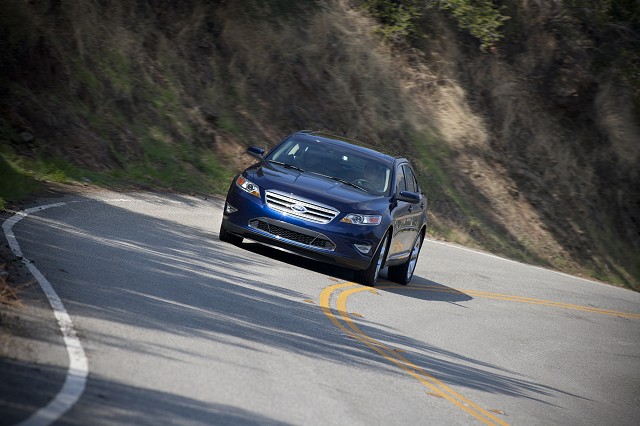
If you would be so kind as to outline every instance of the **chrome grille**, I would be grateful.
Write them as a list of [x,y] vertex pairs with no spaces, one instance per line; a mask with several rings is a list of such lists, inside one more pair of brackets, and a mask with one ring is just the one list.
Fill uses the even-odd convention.
[[268,206],[272,209],[288,215],[300,218],[312,222],[324,224],[328,223],[336,217],[340,212],[328,206],[325,206],[310,202],[306,200],[288,195],[279,192],[266,190],[265,193],[265,199]]
[[249,225],[253,228],[258,229],[279,238],[308,246],[320,248],[331,251],[335,250],[335,244],[330,240],[321,234],[317,235],[309,235],[275,225],[259,219],[254,219],[249,222]]

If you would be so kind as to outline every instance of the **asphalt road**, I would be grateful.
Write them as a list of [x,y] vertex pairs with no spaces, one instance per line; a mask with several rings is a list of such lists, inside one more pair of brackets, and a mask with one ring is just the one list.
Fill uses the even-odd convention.
[[[413,281],[405,288],[383,280],[374,290],[351,283],[353,273],[249,242],[237,247],[218,241],[222,202],[183,196],[140,193],[118,194],[104,191],[43,200],[39,204],[63,203],[31,214],[11,227],[25,258],[42,273],[64,305],[88,363],[88,374],[76,388],[78,399],[53,420],[58,424],[81,425],[284,424],[331,425],[499,424],[640,425],[640,294],[436,242],[426,240]],[[52,310],[38,285],[25,292],[24,324],[0,362],[0,424],[12,424],[30,417],[57,396],[61,402],[74,398],[62,384],[69,379],[69,356]]]

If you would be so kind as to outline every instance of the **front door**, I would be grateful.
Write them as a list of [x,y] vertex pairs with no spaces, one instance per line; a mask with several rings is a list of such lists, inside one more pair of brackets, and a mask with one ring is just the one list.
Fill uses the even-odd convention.
[[[418,205],[403,201],[398,200],[397,205],[392,212],[393,220],[393,236],[389,250],[388,258],[391,259],[404,257],[409,254],[418,235],[422,211]],[[396,195],[403,191],[418,192],[417,184],[412,171],[407,164],[399,165],[396,171]]]

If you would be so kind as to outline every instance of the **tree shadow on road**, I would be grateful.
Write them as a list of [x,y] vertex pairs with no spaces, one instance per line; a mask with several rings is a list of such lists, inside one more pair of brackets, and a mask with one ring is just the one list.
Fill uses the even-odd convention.
[[[269,349],[347,366],[375,370],[377,374],[404,375],[401,371],[367,348],[348,338],[333,325],[314,301],[322,289],[336,280],[353,281],[353,272],[252,243],[238,247],[218,241],[215,216],[221,215],[220,200],[198,201],[190,198],[184,203],[177,197],[172,204],[163,202],[162,196],[150,201],[144,194],[130,202],[107,202],[78,196],[64,207],[53,208],[25,219],[14,229],[27,259],[37,259],[37,265],[53,285],[74,320],[82,339],[97,358],[101,352],[126,352],[135,358],[144,355],[159,363],[181,363],[185,357],[229,364],[220,368],[235,368],[231,360],[215,357],[232,348],[257,352]],[[551,400],[562,391],[528,380],[516,373],[394,333],[377,324],[367,324],[367,333],[395,345],[416,348],[419,364],[447,384],[537,400]],[[460,302],[472,299],[464,293],[416,276],[411,285],[433,288],[426,292],[402,292],[403,296],[432,301]],[[312,286],[288,288],[280,284],[282,271],[275,262],[286,265],[286,274],[298,276]],[[198,222],[181,223],[179,217],[202,217]],[[154,393],[161,405],[170,397],[161,393]],[[234,407],[217,407],[229,413],[234,413]],[[145,209],[139,209],[135,203],[144,203]],[[175,370],[176,380],[180,380],[180,370]],[[155,398],[151,396],[135,394],[141,398]],[[204,413],[213,408],[199,407]],[[324,275],[316,278],[309,271]],[[383,289],[392,293],[402,289]],[[174,345],[182,338],[186,344]],[[235,411],[239,416],[252,414]]]
[[[122,425],[129,424],[154,426],[163,424],[226,425],[283,425],[288,424],[238,406],[218,403],[207,400],[207,395],[203,393],[191,397],[148,387],[139,387],[118,382],[92,373],[80,403],[73,407],[56,423],[68,425]],[[11,377],[14,392],[3,396],[0,405],[2,412],[0,419],[0,426],[14,425],[30,416],[49,402],[52,393],[58,389],[66,374],[66,369],[44,364],[28,364],[14,360],[4,360],[0,365],[1,377]],[[28,388],[23,386],[24,382],[31,384]]]

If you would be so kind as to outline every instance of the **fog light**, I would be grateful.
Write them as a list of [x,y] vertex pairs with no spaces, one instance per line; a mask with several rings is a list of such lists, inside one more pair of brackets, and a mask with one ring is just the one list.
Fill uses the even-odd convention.
[[354,244],[357,250],[363,254],[368,254],[370,251],[372,246],[371,245],[361,244]]
[[228,203],[226,203],[225,207],[225,211],[227,214],[231,214],[239,210]]

